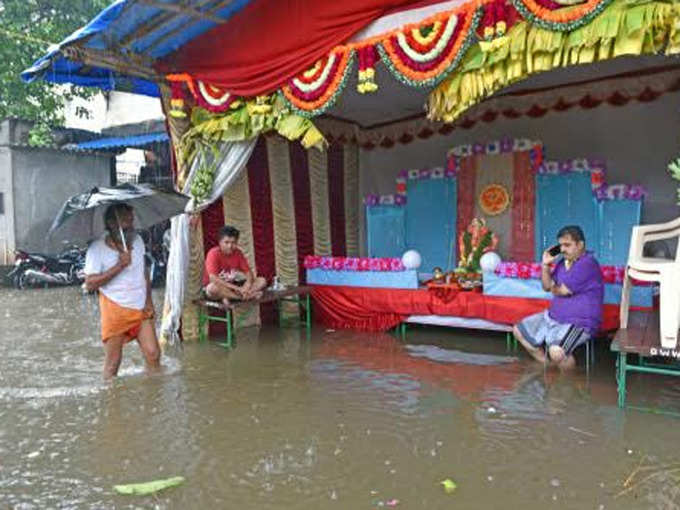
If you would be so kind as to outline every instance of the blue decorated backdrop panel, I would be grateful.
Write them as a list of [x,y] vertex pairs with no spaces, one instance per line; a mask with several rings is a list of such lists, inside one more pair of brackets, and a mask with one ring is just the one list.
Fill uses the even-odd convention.
[[455,242],[456,236],[457,188],[455,179],[445,178],[437,179],[409,180],[407,190],[406,219],[406,248],[418,250],[422,258],[421,272],[429,272],[437,265],[443,269],[454,269],[456,262],[456,255]]
[[366,208],[367,234],[368,257],[401,257],[405,249],[405,211],[403,207],[395,206],[382,205]]
[[560,228],[566,225],[579,225],[584,231],[588,248],[597,252],[599,248],[599,208],[598,203],[593,195],[589,173],[573,173],[554,175],[549,174],[545,175],[540,174],[536,176],[536,240],[535,251],[538,261],[546,248],[556,243],[556,235]]
[[600,229],[599,260],[602,265],[625,265],[627,261],[632,227],[639,224],[641,213],[641,202],[632,200],[606,200],[599,203],[601,223]]

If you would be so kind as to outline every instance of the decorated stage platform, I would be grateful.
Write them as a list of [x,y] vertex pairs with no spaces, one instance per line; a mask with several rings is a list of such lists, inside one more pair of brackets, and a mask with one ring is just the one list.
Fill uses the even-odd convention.
[[[443,290],[439,292],[424,288],[416,289],[370,288],[362,287],[313,285],[311,290],[315,305],[315,315],[318,320],[328,327],[336,329],[351,329],[365,331],[386,331],[399,325],[413,316],[432,316],[480,319],[494,324],[511,326],[527,316],[545,310],[549,305],[549,300],[543,299],[486,295],[480,292]],[[604,304],[602,332],[615,331],[619,325],[619,304]],[[478,329],[504,329],[489,327],[478,327]],[[460,327],[468,327],[461,321]]]

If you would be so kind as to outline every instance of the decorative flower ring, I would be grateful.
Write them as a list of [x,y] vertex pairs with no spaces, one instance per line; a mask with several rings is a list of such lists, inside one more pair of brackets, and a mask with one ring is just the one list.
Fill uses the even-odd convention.
[[476,28],[483,12],[471,2],[467,8],[463,8],[455,14],[451,13],[438,17],[429,24],[413,27],[406,27],[381,42],[377,47],[383,61],[397,79],[410,86],[426,87],[438,84],[456,67],[469,45],[474,41]]
[[284,98],[299,115],[310,117],[321,114],[333,105],[344,87],[354,59],[354,50],[343,47],[338,47],[329,54],[318,61],[310,68],[291,79],[280,89]]
[[506,211],[510,204],[510,195],[507,189],[502,184],[488,184],[479,194],[478,200],[480,207],[485,214],[492,216],[499,215]]
[[554,8],[555,4],[551,2],[547,7],[545,0],[510,0],[514,6],[521,15],[532,23],[542,28],[553,31],[571,31],[589,23],[592,19],[600,14],[613,0],[587,0],[576,6],[571,6],[564,8]]

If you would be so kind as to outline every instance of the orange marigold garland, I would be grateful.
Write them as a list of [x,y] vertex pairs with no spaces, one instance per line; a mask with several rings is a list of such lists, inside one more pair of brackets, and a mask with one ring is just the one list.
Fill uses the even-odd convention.
[[344,88],[353,63],[355,50],[344,47],[338,47],[327,56],[316,62],[314,66],[288,81],[281,89],[282,95],[296,113],[306,117],[318,115],[324,112],[334,104],[338,96]]
[[226,112],[230,107],[238,98],[223,88],[197,80],[186,74],[170,74],[165,77],[170,84],[171,92],[171,108],[170,115],[177,117],[186,116],[183,111],[184,105],[184,91],[183,86],[186,85],[197,104],[207,110],[216,113]]
[[532,23],[542,28],[553,31],[572,31],[591,22],[594,17],[598,16],[613,0],[586,0],[581,4],[573,6],[555,9],[553,3],[546,5],[546,2],[541,0],[510,0],[514,6],[522,16]]
[[461,9],[456,13],[449,13],[436,19],[430,24],[418,27],[408,27],[402,31],[398,31],[381,42],[378,47],[382,60],[398,80],[410,86],[425,87],[438,84],[455,68],[469,46],[475,39],[475,33],[483,10],[469,5],[467,9]]

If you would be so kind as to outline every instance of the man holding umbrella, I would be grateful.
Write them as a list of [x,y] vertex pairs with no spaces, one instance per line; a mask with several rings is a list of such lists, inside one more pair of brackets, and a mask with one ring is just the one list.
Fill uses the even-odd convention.
[[117,203],[108,206],[104,213],[104,222],[107,232],[104,236],[92,242],[87,251],[85,267],[85,285],[88,291],[98,290],[101,321],[101,334],[105,349],[104,378],[109,379],[117,374],[122,358],[122,348],[128,342],[136,338],[144,356],[149,370],[159,369],[160,350],[153,321],[154,313],[149,276],[145,269],[144,253],[145,249],[143,241],[133,228],[133,208],[125,203]]
[[97,239],[88,248],[85,267],[85,286],[89,291],[99,290],[102,334],[106,355],[103,377],[110,378],[116,375],[120,365],[123,345],[133,339],[137,339],[149,369],[159,368],[160,350],[154,327],[152,301],[149,278],[145,271],[144,256],[145,249],[143,241],[133,228],[133,223],[139,228],[146,229],[176,215],[183,213],[188,205],[189,197],[173,191],[156,189],[147,185],[125,183],[112,188],[96,187],[68,198],[55,218],[48,234],[48,242]]

